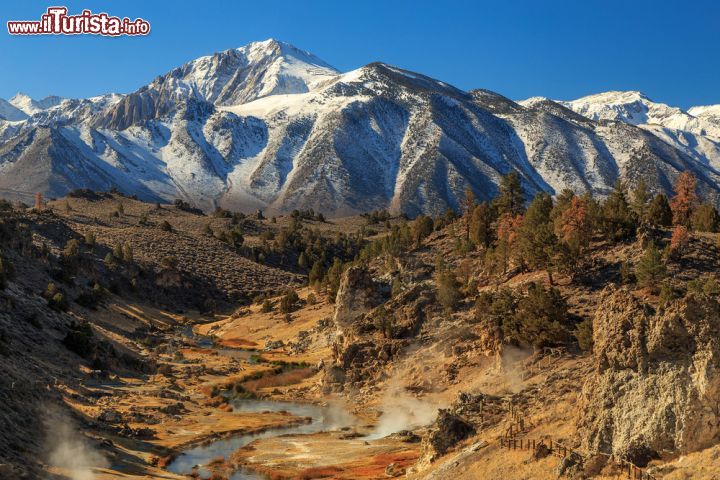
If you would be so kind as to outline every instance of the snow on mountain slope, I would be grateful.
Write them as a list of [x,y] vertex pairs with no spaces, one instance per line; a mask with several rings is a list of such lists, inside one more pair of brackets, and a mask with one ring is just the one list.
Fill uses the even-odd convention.
[[588,96],[575,100],[558,102],[580,114],[594,120],[617,120],[637,126],[648,125],[656,125],[677,130],[682,130],[701,135],[707,135],[720,138],[720,128],[713,124],[680,109],[661,103],[654,102],[642,93],[635,91],[612,91]]
[[150,84],[125,97],[105,115],[97,120],[97,125],[120,129],[171,113],[189,98],[217,105],[232,105],[244,103],[270,95],[303,93],[333,78],[339,73],[332,67],[313,55],[273,39],[262,42],[255,42],[240,48],[228,50],[196,59],[157,78]]
[[588,96],[572,101],[560,101],[559,103],[592,120],[603,120],[620,121],[643,128],[695,159],[716,169],[720,169],[720,116],[715,116],[720,109],[712,107],[696,107],[687,112],[661,103],[654,102],[640,92],[632,91],[612,91]]
[[27,116],[31,116],[37,113],[59,105],[63,98],[56,96],[49,96],[40,100],[36,100],[25,94],[19,92],[10,99],[9,103],[25,113]]
[[704,120],[710,123],[719,128],[720,128],[720,105],[709,105],[707,106],[699,106],[691,107],[688,111],[688,113],[696,117]]
[[0,120],[15,121],[19,121],[27,119],[28,115],[20,109],[15,106],[6,100],[0,98]]
[[178,197],[209,211],[218,205],[244,211],[261,208],[279,212],[308,207],[334,216],[387,208],[395,212],[440,214],[448,208],[458,208],[468,186],[483,200],[495,196],[501,176],[513,170],[518,171],[529,197],[539,191],[558,192],[565,188],[605,195],[620,176],[632,185],[642,177],[654,191],[670,192],[673,180],[683,170],[694,171],[703,197],[720,204],[719,141],[697,126],[708,124],[713,110],[709,107],[695,116],[650,101],[636,92],[615,92],[564,103],[539,97],[518,103],[485,89],[467,92],[426,76],[377,62],[341,75],[315,56],[271,39],[200,58],[162,75],[133,93],[63,101],[20,121],[0,121],[0,196],[29,199],[36,190],[57,197],[75,188],[107,189],[113,186],[146,199],[170,201]]

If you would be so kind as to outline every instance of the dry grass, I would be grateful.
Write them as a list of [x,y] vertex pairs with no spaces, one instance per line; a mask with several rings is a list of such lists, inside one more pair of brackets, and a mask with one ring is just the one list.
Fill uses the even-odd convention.
[[245,382],[241,384],[246,390],[254,392],[264,388],[271,388],[290,385],[298,383],[307,378],[311,377],[314,373],[313,369],[309,368],[303,368],[301,369],[295,369],[283,372],[276,375],[266,375],[258,379]]

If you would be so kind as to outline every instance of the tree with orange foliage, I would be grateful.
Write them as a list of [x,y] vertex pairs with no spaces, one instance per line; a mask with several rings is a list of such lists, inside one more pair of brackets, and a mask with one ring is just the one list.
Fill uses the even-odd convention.
[[673,230],[669,247],[670,248],[670,252],[676,255],[680,255],[685,249],[689,243],[689,236],[688,231],[686,227],[682,225],[676,225]]
[[569,207],[562,213],[559,225],[559,235],[561,240],[566,243],[574,255],[579,256],[582,252],[589,244],[592,232],[592,224],[587,205],[584,199],[577,196],[573,196]]
[[508,265],[509,259],[512,253],[517,240],[518,234],[523,218],[520,214],[514,215],[510,213],[504,213],[498,221],[497,230],[497,247],[495,252],[502,267],[502,273],[506,273]]
[[675,196],[671,199],[670,204],[673,216],[673,225],[689,226],[693,208],[697,202],[696,187],[697,182],[695,177],[690,171],[685,171],[680,174],[677,179],[674,186]]

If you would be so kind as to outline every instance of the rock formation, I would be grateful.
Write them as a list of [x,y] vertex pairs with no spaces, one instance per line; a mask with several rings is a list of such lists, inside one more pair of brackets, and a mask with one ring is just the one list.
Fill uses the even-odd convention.
[[656,311],[641,302],[629,292],[609,287],[594,318],[594,353],[597,367],[584,386],[581,397],[578,427],[585,449],[613,454],[641,465],[665,451],[686,453],[712,445],[720,438],[720,306],[716,298],[696,298],[692,296],[674,302],[663,311]]

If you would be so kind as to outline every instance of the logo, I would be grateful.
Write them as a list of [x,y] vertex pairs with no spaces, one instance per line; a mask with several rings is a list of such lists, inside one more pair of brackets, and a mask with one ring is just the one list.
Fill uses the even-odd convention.
[[38,21],[7,21],[8,33],[12,35],[73,35],[86,34],[108,36],[126,36],[148,35],[151,29],[149,22],[141,18],[133,20],[108,15],[107,13],[94,13],[87,9],[78,15],[68,15],[67,7],[58,6],[48,8]]

